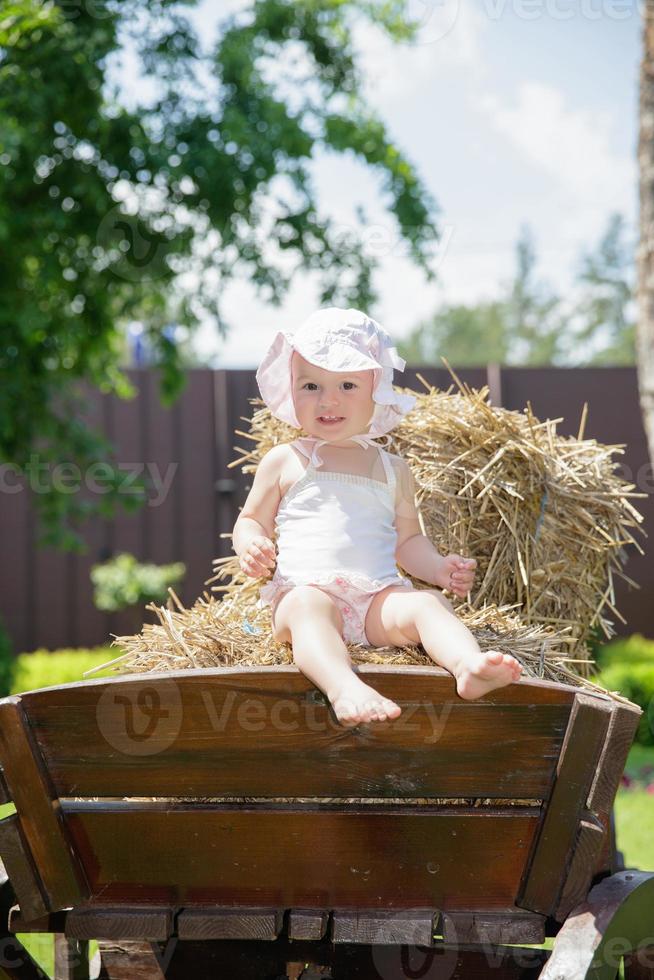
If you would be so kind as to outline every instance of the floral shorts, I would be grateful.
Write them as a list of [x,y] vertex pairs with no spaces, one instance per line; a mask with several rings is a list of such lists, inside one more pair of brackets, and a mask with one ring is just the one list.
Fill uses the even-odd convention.
[[[343,624],[343,639],[345,643],[371,646],[365,632],[365,621],[369,607],[376,594],[392,585],[412,586],[409,580],[400,577],[395,581],[387,581],[383,585],[372,588],[363,588],[356,585],[346,576],[338,576],[327,582],[319,583],[310,583],[332,597],[341,613]],[[273,618],[277,606],[282,597],[294,587],[274,580],[261,588],[260,595],[264,604],[270,603]]]

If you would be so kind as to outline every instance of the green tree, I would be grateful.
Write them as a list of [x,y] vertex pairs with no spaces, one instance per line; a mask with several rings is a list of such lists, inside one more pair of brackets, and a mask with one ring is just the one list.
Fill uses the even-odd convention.
[[557,363],[561,358],[565,328],[561,312],[561,300],[548,285],[536,278],[537,258],[532,234],[527,226],[523,226],[520,237],[516,245],[516,271],[513,281],[509,284],[505,301],[505,315],[506,319],[505,340],[507,351],[506,364],[530,366]]
[[596,250],[583,255],[577,280],[580,296],[570,322],[577,327],[569,333],[573,347],[572,356],[574,363],[604,365],[635,365],[635,325],[633,267],[634,259],[633,248],[624,240],[626,225],[624,217],[616,212],[610,218],[606,229]]
[[410,364],[440,364],[440,357],[444,355],[453,366],[476,366],[493,362],[502,363],[506,361],[506,312],[503,302],[487,302],[475,306],[451,305],[436,313],[433,317],[416,328],[408,338],[398,343],[398,349],[402,357]]
[[[142,321],[160,371],[162,396],[170,402],[184,384],[177,348],[163,328],[173,322],[191,330],[208,315],[224,337],[229,328],[221,309],[220,296],[232,275],[245,272],[260,296],[279,306],[296,272],[316,271],[321,284],[320,301],[373,307],[375,260],[360,243],[361,221],[347,239],[319,209],[311,175],[312,156],[318,149],[355,154],[378,178],[381,192],[414,261],[433,279],[432,250],[438,238],[436,207],[412,166],[363,99],[352,36],[355,19],[367,19],[396,41],[410,39],[418,28],[405,13],[405,0],[255,0],[249,10],[224,22],[212,51],[205,53],[184,10],[198,0],[4,0],[0,16],[0,461],[26,473],[34,460],[47,477],[49,464],[71,460],[81,467],[111,458],[111,448],[86,423],[76,383],[81,379],[126,398],[134,393],[120,368],[126,322]],[[113,491],[96,501],[73,494],[41,493],[35,498],[44,525],[41,541],[70,547],[82,544],[76,530],[86,513],[114,511],[120,473],[115,469]],[[142,68],[155,86],[156,97],[126,108],[107,83],[107,65],[127,37],[136,44]],[[283,65],[287,52],[300,50],[303,75],[292,84],[292,100],[271,77],[271,67]],[[192,291],[183,289],[181,275],[191,269],[198,275]]]
[[508,364],[534,364],[551,363],[561,350],[563,329],[560,310],[560,300],[547,285],[536,279],[536,254],[529,228],[524,227],[516,246],[516,269],[513,279],[502,287],[499,300],[467,305],[447,305],[418,327],[397,347],[408,362],[439,363],[442,355],[454,366],[478,366],[493,362]]
[[571,365],[635,364],[635,336],[633,268],[632,250],[625,240],[625,220],[620,214],[613,214],[595,250],[582,253],[578,263],[574,295],[566,302],[545,283],[537,279],[537,256],[529,228],[524,227],[516,246],[516,267],[513,279],[503,287],[499,300],[471,305],[448,305],[417,327],[398,347],[409,363],[440,363],[441,354],[454,366],[478,366],[493,362],[515,365],[537,365],[560,364]]

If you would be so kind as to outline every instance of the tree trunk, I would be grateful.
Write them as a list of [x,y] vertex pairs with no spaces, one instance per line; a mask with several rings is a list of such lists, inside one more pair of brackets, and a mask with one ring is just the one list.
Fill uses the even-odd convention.
[[640,241],[638,259],[638,310],[636,339],[640,404],[648,442],[650,459],[654,466],[654,0],[646,0],[643,9],[643,43],[640,80],[640,126],[638,151],[640,190]]

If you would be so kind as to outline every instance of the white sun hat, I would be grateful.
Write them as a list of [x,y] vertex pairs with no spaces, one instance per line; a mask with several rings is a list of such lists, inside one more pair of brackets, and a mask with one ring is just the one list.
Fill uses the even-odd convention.
[[279,329],[255,375],[262,399],[274,416],[296,428],[301,427],[296,415],[293,400],[291,358],[294,350],[311,363],[326,370],[337,372],[359,371],[369,369],[374,370],[372,396],[375,406],[368,428],[367,438],[382,436],[394,428],[415,405],[417,397],[396,392],[392,384],[394,368],[402,372],[407,362],[399,356],[391,338],[379,323],[361,311],[351,308],[328,307],[318,310],[309,316],[293,334]]

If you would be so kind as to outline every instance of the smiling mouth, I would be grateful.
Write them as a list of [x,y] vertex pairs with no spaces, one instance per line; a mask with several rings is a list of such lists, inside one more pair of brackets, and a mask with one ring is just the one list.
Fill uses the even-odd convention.
[[327,425],[337,424],[345,419],[342,417],[318,417],[318,421],[322,424]]

